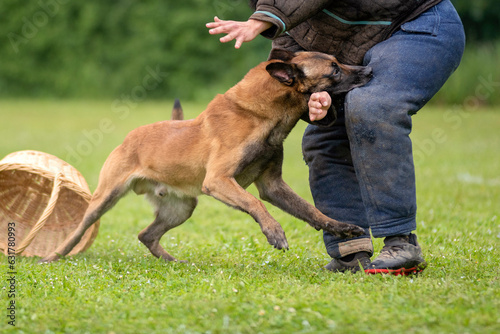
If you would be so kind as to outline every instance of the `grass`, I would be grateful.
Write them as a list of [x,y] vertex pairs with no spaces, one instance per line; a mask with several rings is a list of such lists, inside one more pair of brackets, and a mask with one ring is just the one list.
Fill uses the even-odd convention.
[[[91,248],[84,253],[49,265],[38,265],[35,258],[17,258],[16,327],[9,326],[3,313],[0,331],[8,333],[329,333],[335,332],[350,333],[498,333],[500,329],[499,251],[500,231],[500,158],[498,154],[500,146],[500,110],[487,109],[479,111],[426,108],[414,117],[414,146],[417,169],[419,239],[429,266],[420,276],[407,278],[356,274],[333,274],[319,270],[328,260],[320,233],[275,208],[267,207],[284,227],[291,249],[284,253],[270,248],[258,227],[248,215],[229,208],[211,198],[201,196],[199,206],[190,220],[164,236],[162,243],[168,251],[180,259],[188,260],[190,264],[166,263],[156,259],[137,241],[137,234],[153,220],[152,209],[142,198],[130,194],[102,219],[99,234]],[[95,189],[99,170],[110,151],[119,144],[127,132],[140,125],[168,118],[171,106],[170,102],[128,104],[124,102],[48,101],[0,101],[0,157],[17,150],[32,149],[48,152],[71,162],[86,177],[91,189]],[[302,196],[311,201],[307,183],[307,169],[301,158],[300,139],[305,125],[301,122],[286,141],[284,179]],[[203,109],[204,105],[184,103],[187,116],[192,118]],[[3,283],[1,308],[5,314],[8,303],[6,279]],[[1,260],[4,277],[8,271],[6,257]],[[377,252],[383,243],[376,239],[374,243]]]

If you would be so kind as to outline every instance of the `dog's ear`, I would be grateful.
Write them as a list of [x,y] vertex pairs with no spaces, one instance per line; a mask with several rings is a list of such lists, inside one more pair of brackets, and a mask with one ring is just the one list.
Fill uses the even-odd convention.
[[281,60],[285,62],[287,62],[294,58],[295,56],[295,52],[285,50],[281,49],[272,49],[268,58],[268,60]]
[[294,64],[279,62],[274,62],[267,65],[266,68],[267,71],[273,78],[286,85],[291,86],[295,83],[296,71],[296,65]]

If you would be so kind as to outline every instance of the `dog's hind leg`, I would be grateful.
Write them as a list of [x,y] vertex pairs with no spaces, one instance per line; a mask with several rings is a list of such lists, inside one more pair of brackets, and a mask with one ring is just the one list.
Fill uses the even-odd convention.
[[169,261],[177,261],[177,259],[168,253],[160,244],[160,240],[167,231],[185,222],[191,215],[197,204],[197,198],[187,197],[180,198],[174,195],[161,198],[153,198],[154,194],[148,194],[149,199],[155,204],[157,205],[156,217],[152,224],[140,232],[138,238],[151,252],[156,257]]
[[125,195],[130,188],[133,179],[130,172],[127,172],[126,165],[120,159],[111,159],[116,150],[108,157],[101,171],[99,179],[99,183],[97,188],[93,195],[82,220],[74,232],[51,254],[39,261],[42,262],[50,262],[55,261],[62,257],[67,255],[80,241],[86,230],[117,203],[119,199]]
[[95,223],[100,217],[114,206],[122,196],[126,193],[128,189],[122,186],[123,187],[117,187],[109,191],[101,193],[98,188],[92,198],[81,222],[76,229],[53,253],[38,262],[52,262],[57,260],[62,257],[66,256],[80,241],[83,235],[89,227]]

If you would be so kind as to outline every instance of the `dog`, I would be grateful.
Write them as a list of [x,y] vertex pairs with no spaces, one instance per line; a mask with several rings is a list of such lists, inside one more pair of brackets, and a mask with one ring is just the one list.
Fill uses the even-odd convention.
[[317,230],[321,229],[343,238],[352,238],[364,233],[362,228],[331,219],[296,194],[282,179],[283,141],[301,117],[308,112],[308,99],[312,93],[322,91],[341,93],[363,85],[371,79],[371,69],[367,67],[342,65],[331,55],[315,52],[291,52],[273,49],[268,60],[251,69],[243,79],[224,94],[216,96],[196,119],[163,121],[137,128],[129,133],[122,144],[113,150],[105,162],[100,173],[98,185],[81,222],[75,231],[51,254],[39,262],[51,262],[67,255],[80,240],[85,231],[105,213],[109,210],[131,189],[138,194],[145,194],[156,209],[156,217],[150,225],[140,232],[138,239],[157,257],[169,261],[178,261],[161,247],[160,239],[166,232],[186,221],[191,215],[197,204],[197,195],[206,194],[228,205],[252,215],[270,244],[281,251],[289,248],[282,226],[269,214],[263,203],[244,189],[254,182],[261,199],[308,223]]

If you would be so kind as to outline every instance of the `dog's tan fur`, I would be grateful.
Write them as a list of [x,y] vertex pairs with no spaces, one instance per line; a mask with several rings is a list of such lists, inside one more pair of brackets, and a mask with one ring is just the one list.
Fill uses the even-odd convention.
[[139,240],[148,247],[153,255],[169,261],[177,260],[159,245],[160,238],[169,230],[181,224],[190,217],[197,203],[196,197],[201,194],[209,195],[233,207],[248,213],[258,222],[269,243],[279,249],[288,249],[288,244],[282,227],[268,212],[262,202],[243,189],[255,182],[261,198],[305,221],[318,230],[322,229],[341,237],[352,237],[362,234],[363,230],[356,226],[339,222],[324,215],[313,206],[298,196],[282,179],[283,141],[302,115],[308,110],[307,103],[310,93],[326,90],[343,92],[366,83],[371,75],[367,68],[340,65],[334,57],[319,53],[305,52],[295,54],[275,50],[273,60],[262,63],[253,69],[236,85],[223,94],[215,97],[204,111],[196,119],[180,121],[164,121],[140,127],[130,132],[122,144],[110,154],[101,171],[98,185],[83,219],[76,231],[52,254],[41,261],[48,262],[53,261],[69,253],[80,240],[85,231],[131,189],[138,194],[144,194],[156,206],[156,220],[139,234]]

